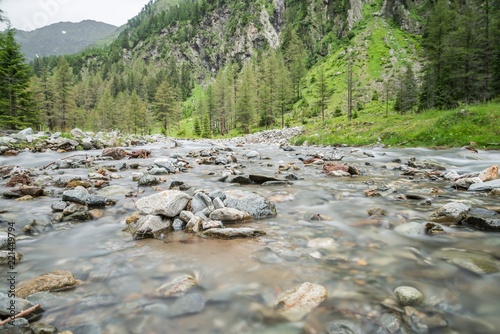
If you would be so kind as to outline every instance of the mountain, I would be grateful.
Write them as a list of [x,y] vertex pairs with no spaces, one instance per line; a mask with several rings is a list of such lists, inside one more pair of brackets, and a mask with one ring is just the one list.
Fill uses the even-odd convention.
[[[36,59],[33,66],[40,80],[57,80],[62,67],[70,69],[74,76],[70,86],[75,104],[63,110],[71,110],[72,124],[81,128],[96,130],[117,129],[128,132],[175,131],[170,133],[182,136],[205,136],[234,134],[268,128],[303,124],[314,129],[324,128],[328,132],[342,127],[334,125],[333,119],[366,119],[373,116],[384,117],[390,113],[405,114],[433,108],[444,109],[491,100],[500,94],[500,8],[489,1],[485,7],[479,2],[463,2],[459,0],[265,0],[251,1],[229,0],[152,0],[136,17],[130,20],[115,40],[103,49],[87,49],[77,54],[58,59]],[[58,93],[36,91],[45,110],[41,110],[42,120],[59,112],[46,98]]]
[[100,40],[114,33],[119,27],[108,24],[91,20],[86,20],[78,23],[66,22],[62,22],[43,27],[29,32],[20,30],[16,30],[16,40],[21,46],[21,50],[28,60],[33,60],[36,56],[41,57],[53,55],[60,55],[73,54],[78,52]]

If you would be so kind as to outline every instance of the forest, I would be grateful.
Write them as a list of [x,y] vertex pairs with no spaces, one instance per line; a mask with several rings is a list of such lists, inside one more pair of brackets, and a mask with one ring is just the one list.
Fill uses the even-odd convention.
[[[500,94],[500,0],[379,1],[363,5],[363,18],[352,27],[347,24],[350,1],[285,0],[284,9],[276,8],[274,1],[193,0],[164,8],[155,6],[155,0],[148,4],[138,16],[130,20],[126,28],[114,42],[103,48],[90,48],[76,55],[38,58],[28,65],[14,39],[14,30],[9,29],[0,34],[0,129],[19,129],[29,126],[40,130],[65,131],[76,127],[90,131],[120,130],[127,133],[144,134],[161,132],[168,135],[206,137],[242,134],[262,129],[306,124],[308,119],[319,119],[321,124],[331,117],[362,118],[364,113],[373,112],[372,101],[383,101],[376,106],[399,114],[420,113],[430,109],[444,109],[496,100]],[[374,19],[382,20],[393,31],[415,42],[416,61],[404,59],[377,72],[367,67],[370,77],[362,77],[361,50],[352,42],[364,34],[373,39],[375,33],[367,28]],[[242,55],[231,51],[239,41],[230,39],[255,26],[259,33],[263,31],[262,16],[267,14],[275,30],[279,31],[279,43],[273,46],[264,38],[256,38],[250,51]],[[408,32],[398,25],[397,15],[384,15],[391,5],[403,6],[422,27],[419,31]],[[216,17],[224,21],[224,35],[207,36],[207,27]],[[196,62],[184,55],[201,43]],[[343,69],[336,73],[338,86],[332,80],[333,65]],[[342,65],[334,65],[331,60],[334,54]],[[378,61],[367,49],[369,61]],[[365,87],[370,87],[369,93],[360,94]]]

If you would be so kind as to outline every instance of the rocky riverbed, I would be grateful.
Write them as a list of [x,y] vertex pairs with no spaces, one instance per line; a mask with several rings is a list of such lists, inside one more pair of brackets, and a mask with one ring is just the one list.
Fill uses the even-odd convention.
[[1,252],[0,319],[8,320],[12,310],[29,313],[0,328],[0,333],[410,333],[496,333],[499,321],[500,241],[500,186],[498,176],[499,152],[460,148],[448,150],[329,147],[291,147],[287,139],[300,133],[300,129],[287,129],[227,140],[186,141],[156,136],[123,138],[118,134],[90,134],[74,129],[72,138],[26,130],[0,138],[3,145],[0,161],[0,236]]

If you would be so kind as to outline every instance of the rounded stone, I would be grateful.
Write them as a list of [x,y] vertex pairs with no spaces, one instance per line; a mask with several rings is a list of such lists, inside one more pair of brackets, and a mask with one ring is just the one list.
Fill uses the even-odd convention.
[[394,291],[397,300],[400,305],[404,306],[417,305],[421,303],[424,299],[424,296],[420,291],[413,287],[405,286],[399,286],[401,287],[397,287]]

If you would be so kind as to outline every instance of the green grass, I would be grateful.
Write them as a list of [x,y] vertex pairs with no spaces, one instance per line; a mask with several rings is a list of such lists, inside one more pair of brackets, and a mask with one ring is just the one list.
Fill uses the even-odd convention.
[[391,112],[387,115],[383,110],[376,113],[360,113],[358,118],[350,122],[347,121],[345,116],[328,119],[324,127],[318,128],[319,119],[314,120],[306,127],[306,134],[295,139],[295,145],[304,143],[328,145],[345,144],[353,146],[361,146],[372,145],[378,142],[389,146],[442,148],[466,146],[472,143],[477,148],[500,149],[500,102],[493,102],[482,105],[462,107],[448,111],[433,110],[417,113],[402,115]]

